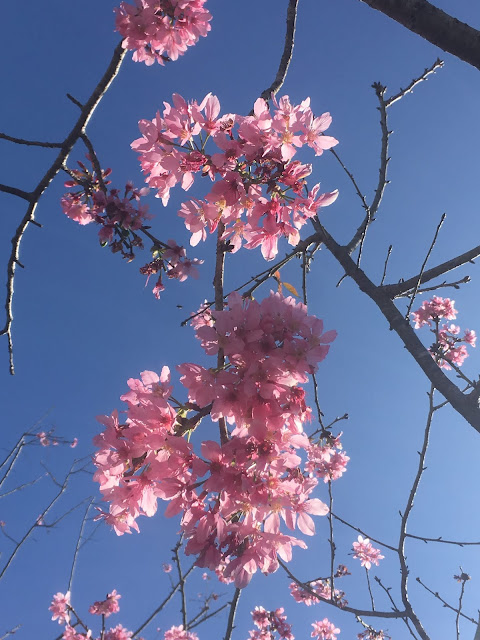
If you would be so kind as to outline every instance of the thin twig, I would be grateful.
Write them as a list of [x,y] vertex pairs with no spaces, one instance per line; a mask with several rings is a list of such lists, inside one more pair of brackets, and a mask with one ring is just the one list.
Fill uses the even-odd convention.
[[[456,545],[461,547],[466,546],[476,546],[480,545],[480,542],[463,541],[459,541],[445,540],[441,537],[435,538],[431,538],[407,533],[406,536],[407,537],[425,542],[425,543],[432,542]],[[439,406],[436,404],[435,409],[437,410]]]
[[425,257],[425,258],[421,267],[417,282],[413,290],[405,317],[407,321],[409,320],[410,312],[419,288],[421,283],[421,279],[427,263],[430,256],[435,245],[441,228],[446,218],[446,213],[443,213],[435,231],[434,237]]
[[174,554],[174,561],[176,565],[180,585],[181,605],[182,624],[185,631],[188,630],[187,613],[186,597],[185,588],[185,579],[183,575],[179,554],[179,550],[181,546],[181,539],[175,546],[172,551]]
[[332,513],[333,517],[340,522],[345,525],[359,533],[365,538],[367,538],[372,541],[392,551],[396,552],[399,550],[395,547],[377,539],[367,533],[360,528],[353,525],[346,521],[336,514]]
[[79,551],[81,547],[81,543],[85,526],[87,519],[88,513],[92,505],[94,498],[92,497],[87,504],[84,515],[82,519],[81,525],[77,539],[69,578],[67,591],[71,593],[71,590],[75,569]]
[[[416,580],[420,585],[436,598],[441,601],[444,607],[449,609],[458,614],[458,609],[448,603],[445,599],[441,597],[438,591],[433,591],[425,584],[422,581],[418,576]],[[465,619],[468,620],[477,626],[478,621],[460,611],[460,616]]]
[[385,260],[383,273],[382,278],[380,285],[381,286],[383,286],[387,271],[388,262],[392,252],[393,246],[394,245],[390,245],[387,251],[387,255]]
[[28,140],[7,135],[8,134],[0,133],[0,139],[4,139],[4,140],[12,142],[16,144],[30,146],[37,146],[47,148],[61,148],[63,143],[61,142],[45,142]]
[[[179,582],[173,586],[171,591],[166,597],[160,604],[134,632],[132,636],[132,639],[137,637],[150,623],[165,607],[175,594],[182,584]],[[184,573],[183,578],[185,582],[185,580],[195,568],[195,564],[192,564],[190,568]]]

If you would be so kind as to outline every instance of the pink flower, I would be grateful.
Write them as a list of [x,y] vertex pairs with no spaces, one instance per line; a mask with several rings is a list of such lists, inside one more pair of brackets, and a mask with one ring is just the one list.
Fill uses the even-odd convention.
[[163,563],[162,567],[164,572],[165,573],[171,573],[173,568],[171,564]]
[[133,636],[133,632],[129,631],[120,624],[115,627],[111,629],[105,633],[105,640],[128,640]]
[[70,618],[69,612],[70,606],[70,593],[69,591],[65,594],[59,592],[53,596],[53,599],[49,610],[52,611],[52,620],[58,620],[58,624],[64,624],[69,622]]
[[118,612],[120,608],[118,602],[121,597],[115,589],[110,593],[109,593],[104,601],[97,601],[89,607],[89,613],[96,615],[103,615],[107,617],[114,613]]
[[165,632],[164,636],[164,640],[198,640],[198,637],[196,633],[192,632],[185,631],[183,625],[178,626],[173,626]]
[[336,640],[337,636],[336,634],[340,633],[340,629],[335,627],[336,626],[326,618],[324,618],[323,621],[317,621],[313,623],[312,622],[313,630],[311,633],[311,637],[317,640]]
[[76,448],[76,447],[78,444],[78,438],[75,437],[71,443],[70,446],[72,448]]
[[371,567],[372,563],[378,566],[380,560],[384,558],[384,556],[380,554],[380,550],[375,548],[371,545],[370,540],[359,535],[358,538],[358,542],[354,542],[352,546],[355,553],[354,553],[353,557],[361,561],[361,566],[364,566],[368,571]]

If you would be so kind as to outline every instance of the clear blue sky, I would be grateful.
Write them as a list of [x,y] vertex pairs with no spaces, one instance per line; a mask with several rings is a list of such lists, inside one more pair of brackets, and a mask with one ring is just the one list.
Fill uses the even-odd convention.
[[[376,185],[380,138],[373,82],[379,80],[395,92],[442,56],[446,67],[390,109],[391,145],[390,183],[378,219],[368,235],[363,266],[376,282],[380,280],[388,244],[394,244],[387,281],[417,274],[442,213],[448,215],[431,260],[432,265],[475,246],[479,236],[479,72],[442,52],[356,0],[300,0],[295,53],[283,91],[296,103],[310,95],[314,111],[333,113],[331,132],[340,142],[338,150],[369,199]],[[40,459],[60,477],[74,457],[92,455],[91,439],[100,430],[94,416],[119,408],[127,377],[204,357],[190,329],[178,325],[205,298],[211,298],[213,239],[190,253],[206,260],[199,282],[171,283],[158,303],[138,272],[142,257],[130,265],[98,246],[94,228],[81,228],[63,215],[58,202],[65,189],[60,175],[42,198],[36,215],[43,228],[30,227],[22,247],[23,270],[17,269],[14,328],[16,377],[9,377],[6,339],[0,339],[0,371],[4,413],[1,449],[6,449],[48,411],[42,428],[56,427],[60,435],[80,438],[78,449],[31,449],[11,484],[37,477]],[[310,309],[340,334],[319,372],[320,396],[327,421],[348,411],[351,420],[342,424],[344,445],[351,458],[348,473],[335,485],[335,511],[376,537],[394,544],[421,442],[427,407],[427,382],[376,309],[348,280],[336,289],[342,271],[325,250],[317,254],[310,278]],[[129,143],[138,136],[137,120],[152,117],[173,92],[199,100],[210,91],[218,96],[224,112],[248,113],[255,99],[274,79],[283,45],[286,0],[210,0],[207,5],[213,15],[211,34],[173,65],[149,67],[128,60],[95,114],[88,129],[103,166],[113,168],[112,180],[120,187],[129,178],[141,187],[141,173]],[[28,0],[3,5],[0,130],[10,135],[41,140],[61,141],[77,117],[77,108],[64,96],[68,92],[81,101],[87,98],[106,68],[119,36],[113,32],[113,0],[73,2]],[[82,550],[72,593],[80,611],[115,587],[122,594],[121,613],[110,620],[134,630],[162,598],[169,584],[160,564],[168,560],[179,522],[158,516],[140,521],[141,534],[118,538],[104,526]],[[436,419],[426,473],[411,521],[411,533],[478,541],[479,435],[448,407]],[[61,629],[50,621],[47,609],[53,593],[65,590],[81,514],[76,511],[51,531],[40,531],[27,543],[0,584],[0,634],[21,622],[18,640],[55,638]],[[408,545],[412,600],[433,639],[454,638],[454,617],[414,584],[417,575],[455,604],[459,588],[452,578],[460,565],[473,576],[465,598],[465,612],[475,616],[480,572],[478,550],[419,543]],[[267,579],[257,576],[243,595],[235,638],[246,638],[253,606],[285,607],[297,638],[309,638],[311,621],[328,617],[340,627],[345,640],[362,630],[351,617],[325,605],[306,609],[292,601],[282,572]],[[323,190],[341,189],[339,199],[324,214],[325,225],[338,240],[347,240],[363,216],[349,181],[329,153],[314,160],[313,182],[321,181]],[[0,140],[0,182],[28,190],[35,186],[56,152],[17,146]],[[55,490],[46,478],[32,488],[0,502],[0,515],[12,537],[20,537]],[[355,532],[336,528],[338,561],[347,564],[353,573],[344,583],[349,603],[362,609],[369,606],[364,573],[349,555]],[[292,565],[300,578],[328,574],[327,522],[317,518],[318,535],[306,551],[297,550]],[[156,235],[188,245],[189,235],[175,213],[186,194],[177,189],[166,210],[157,199],[149,199]],[[457,273],[473,275],[473,282],[460,291],[448,292],[457,302],[460,326],[480,330],[477,269],[471,264]],[[24,202],[0,192],[0,268],[5,275],[10,239],[24,211]],[[226,289],[232,288],[264,266],[258,251],[231,255]],[[437,5],[479,28],[480,9],[475,2],[436,1]],[[98,491],[89,476],[78,478],[57,514]],[[394,588],[399,579],[395,557],[387,557],[372,573]],[[156,628],[180,624],[177,600],[144,635],[153,640]],[[197,631],[202,639],[220,638],[226,622],[224,616]],[[408,637],[399,622],[383,625],[396,640]],[[299,288],[301,272],[296,263],[289,267],[287,280]],[[472,377],[480,369],[475,351],[464,367]],[[191,597],[206,586],[198,577],[192,582]],[[474,627],[466,622],[463,638],[473,638]],[[205,187],[198,180],[192,195],[201,197]],[[10,544],[0,536],[0,549],[8,556]],[[207,589],[229,593],[212,579]],[[85,157],[81,144],[69,161]],[[378,593],[378,608],[390,607]]]

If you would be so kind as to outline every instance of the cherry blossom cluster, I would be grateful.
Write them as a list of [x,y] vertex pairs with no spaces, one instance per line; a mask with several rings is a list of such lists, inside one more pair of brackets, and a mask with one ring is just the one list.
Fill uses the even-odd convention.
[[66,194],[61,199],[62,209],[67,216],[81,225],[86,225],[94,222],[100,225],[99,240],[104,245],[109,245],[113,252],[121,252],[124,257],[130,260],[134,258],[133,247],[142,247],[142,240],[136,233],[150,217],[147,205],[139,205],[141,197],[148,194],[149,188],[144,188],[139,190],[135,189],[131,183],[127,183],[122,195],[118,189],[112,188],[106,190],[111,181],[105,179],[111,174],[111,169],[105,169],[100,177],[94,169],[88,169],[83,162],[78,161],[81,170],[70,170],[71,180],[65,181],[65,187],[77,190]]
[[326,618],[321,621],[317,621],[312,623],[313,629],[311,633],[311,637],[317,640],[337,640],[337,635],[335,635],[340,633],[340,629],[338,628]]
[[308,460],[305,466],[306,470],[320,478],[326,483],[340,478],[346,470],[347,463],[351,459],[342,451],[343,447],[340,441],[341,433],[337,437],[333,437],[327,432],[321,437],[317,443],[312,443],[307,451]]
[[[63,640],[94,640],[91,629],[87,627],[77,614],[71,603],[71,596],[70,591],[64,594],[59,592],[53,596],[53,600],[49,609],[52,613],[52,620],[57,620],[60,625],[66,625],[62,637]],[[114,589],[103,601],[96,601],[89,609],[90,614],[100,615],[106,618],[119,611],[118,599],[121,597]],[[102,631],[97,640],[128,640],[134,635],[120,624],[106,631]]]
[[90,170],[79,161],[80,170],[69,171],[73,179],[64,183],[67,188],[80,188],[76,191],[65,194],[61,200],[62,209],[67,216],[82,225],[94,222],[100,225],[99,236],[100,243],[104,246],[109,246],[113,253],[119,253],[129,262],[135,258],[135,249],[144,249],[143,240],[139,232],[150,238],[154,243],[151,250],[152,260],[140,268],[140,272],[147,277],[147,283],[152,274],[157,278],[152,292],[158,299],[165,288],[162,279],[163,273],[168,278],[183,282],[190,276],[197,279],[199,275],[197,268],[203,261],[195,258],[189,259],[183,246],[178,246],[174,240],[164,243],[151,236],[145,223],[152,217],[148,212],[148,205],[139,205],[140,199],[149,193],[149,188],[136,190],[131,183],[127,183],[122,197],[118,189],[111,188],[106,192],[106,186],[111,182],[105,179],[111,172],[110,168],[104,171],[100,180],[94,169]]
[[463,336],[460,336],[461,331],[460,327],[452,323],[441,323],[441,320],[456,320],[457,314],[453,300],[434,296],[431,300],[425,301],[419,309],[412,314],[416,330],[426,325],[431,327],[435,337],[435,343],[430,347],[430,351],[440,367],[447,370],[451,369],[449,362],[459,368],[468,356],[467,345],[476,346],[476,332],[468,329],[464,330]]
[[380,550],[373,547],[369,539],[359,535],[356,542],[352,545],[354,553],[353,557],[361,561],[361,566],[364,566],[368,570],[371,568],[372,564],[379,565],[379,561],[385,557],[380,554]]
[[[301,387],[325,357],[336,334],[333,330],[324,333],[322,321],[308,314],[304,305],[274,293],[262,302],[245,301],[237,294],[230,295],[228,309],[201,314],[193,320],[197,334],[207,354],[214,355],[222,348],[226,363],[215,369],[208,369],[193,363],[180,364],[181,381],[188,390],[188,403],[174,407],[169,400],[172,389],[169,370],[165,366],[160,376],[152,372],[144,372],[139,380],[128,380],[130,391],[121,397],[128,405],[127,418],[121,423],[117,412],[99,419],[107,429],[93,440],[100,449],[95,455],[96,477],[105,500],[110,502],[109,513],[100,513],[120,534],[138,530],[137,519],[140,515],[154,516],[158,499],[167,500],[166,516],[181,514],[181,526],[187,541],[185,553],[197,555],[197,565],[216,571],[225,580],[234,580],[237,587],[244,587],[258,569],[266,574],[277,571],[279,555],[284,561],[290,561],[293,546],[307,547],[303,541],[281,531],[281,521],[290,530],[297,528],[305,535],[314,535],[315,526],[311,515],[325,515],[329,510],[322,501],[310,496],[319,482],[314,473],[302,468],[302,451],[305,457],[311,445],[303,430],[303,424],[311,416]],[[231,430],[224,443],[202,441],[199,456],[184,436],[192,433],[207,414],[215,421],[225,420]]]
[[204,8],[205,0],[136,0],[134,5],[124,2],[116,10],[116,28],[124,38],[123,47],[129,50],[134,50],[133,60],[151,65],[156,61],[162,65],[169,60],[177,60],[179,56],[184,54],[188,47],[196,44],[200,36],[205,37],[210,29],[211,14]]
[[249,631],[249,640],[275,640],[277,633],[280,640],[294,640],[290,624],[286,622],[286,616],[283,608],[279,608],[274,611],[268,611],[261,607],[257,606],[251,613],[253,622],[258,629]]
[[164,636],[164,640],[198,640],[198,637],[196,633],[184,630],[183,624],[178,626],[173,626],[165,632]]
[[391,636],[387,635],[385,631],[381,630],[376,630],[372,628],[369,628],[364,631],[356,635],[358,640],[391,640]]
[[[192,247],[220,227],[222,240],[228,241],[228,250],[235,252],[243,245],[250,250],[259,246],[265,259],[272,260],[278,252],[278,240],[284,236],[293,247],[300,241],[299,229],[323,207],[335,201],[338,191],[320,194],[318,184],[308,191],[305,178],[312,172],[312,167],[293,160],[298,148],[309,145],[318,156],[338,143],[337,139],[323,134],[333,120],[328,112],[315,118],[308,98],[296,107],[290,103],[288,96],[273,100],[275,107],[272,114],[266,101],[260,98],[255,102],[253,115],[245,116],[230,114],[221,117],[218,97],[208,94],[199,105],[196,101],[188,103],[181,95],[173,94],[173,105],[166,103],[162,115],[158,112],[153,121],[141,120],[139,126],[143,137],[132,142],[132,146],[140,155],[140,162],[148,184],[167,205],[171,189],[179,182],[185,191],[191,187],[197,174],[209,176],[214,184],[204,201],[191,200],[183,204],[179,212],[192,236]],[[207,152],[207,141],[212,141],[218,149],[212,153]]]
[[[301,586],[295,582],[290,583],[289,588],[292,596],[296,602],[305,604],[306,606],[310,606],[316,604],[322,600],[333,601],[341,608],[347,605],[348,601],[345,598],[345,593],[335,587],[333,595],[332,594],[330,579],[320,579],[308,583],[308,589]],[[339,565],[334,575],[334,578],[340,578],[350,574],[347,568],[343,565]],[[318,597],[314,595],[318,593]]]

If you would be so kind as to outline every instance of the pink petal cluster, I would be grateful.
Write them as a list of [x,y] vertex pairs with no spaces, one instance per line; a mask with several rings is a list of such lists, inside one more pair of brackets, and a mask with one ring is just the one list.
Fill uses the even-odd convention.
[[114,589],[111,593],[107,594],[106,599],[102,601],[97,601],[89,607],[89,613],[96,615],[102,615],[107,617],[114,613],[117,613],[120,609],[118,601],[122,596]]
[[133,633],[125,628],[120,624],[113,628],[112,628],[106,632],[104,636],[105,640],[128,640],[132,637]]
[[210,29],[211,14],[204,8],[205,0],[135,0],[135,6],[123,1],[116,11],[116,28],[124,38],[123,45],[125,49],[134,50],[133,59],[151,65],[156,61],[163,65],[166,60],[177,60],[179,56],[184,54],[188,47],[196,44],[200,36],[205,37]]
[[[281,531],[281,522],[290,530],[297,528],[307,536],[316,533],[312,515],[325,515],[329,510],[322,501],[311,496],[319,480],[302,468],[302,457],[311,445],[303,430],[303,423],[310,415],[301,386],[325,357],[336,335],[334,331],[323,332],[323,321],[307,314],[305,306],[276,293],[261,302],[244,301],[236,294],[231,294],[228,309],[196,317],[197,336],[208,355],[215,355],[221,347],[226,358],[226,365],[217,370],[190,363],[180,364],[181,380],[188,390],[189,402],[175,410],[169,401],[171,390],[169,369],[165,366],[160,377],[152,372],[143,372],[141,380],[128,380],[130,391],[121,398],[128,404],[127,418],[121,425],[117,413],[100,419],[107,429],[93,440],[101,450],[95,454],[96,477],[105,500],[110,502],[109,514],[100,514],[121,534],[139,528],[135,520],[141,515],[154,516],[158,498],[169,501],[166,516],[181,514],[181,526],[187,541],[186,553],[197,555],[197,565],[216,571],[239,587],[244,587],[258,569],[266,574],[277,571],[279,555],[285,562],[291,559],[293,546],[306,547],[304,542]],[[231,430],[230,439],[221,445],[213,441],[202,441],[200,456],[185,438],[208,413],[215,422],[224,417]]]
[[463,336],[460,336],[461,331],[460,327],[452,323],[439,324],[441,319],[452,320],[458,316],[452,300],[434,296],[431,300],[423,302],[422,306],[412,314],[416,330],[426,325],[433,327],[432,331],[435,335],[436,340],[430,351],[440,367],[447,370],[451,369],[449,362],[460,367],[468,356],[467,345],[476,347],[476,331],[465,329]]
[[198,640],[198,637],[196,633],[184,630],[183,624],[179,626],[173,626],[165,632],[164,636],[164,640]]
[[437,321],[441,319],[454,320],[457,316],[457,311],[454,306],[455,302],[448,298],[442,298],[434,295],[431,300],[424,301],[421,306],[416,312],[412,313],[412,317],[415,323],[415,328],[418,329],[425,325],[432,326],[432,321]]
[[105,192],[106,185],[111,183],[105,179],[111,172],[110,168],[102,172],[102,180],[97,176],[94,170],[89,170],[82,162],[78,162],[80,170],[70,171],[73,179],[65,182],[66,188],[74,188],[81,187],[76,191],[70,192],[64,195],[61,200],[61,205],[64,212],[68,217],[82,225],[94,222],[100,225],[99,240],[104,245],[109,244],[113,252],[121,252],[124,257],[130,260],[134,258],[133,251],[134,246],[142,246],[141,240],[135,232],[150,218],[147,206],[138,204],[141,198],[149,193],[149,188],[144,188],[139,190],[135,189],[131,183],[126,184],[123,196],[118,189],[111,188]]
[[52,620],[57,620],[59,624],[64,624],[69,622],[70,618],[69,612],[70,608],[70,593],[69,591],[65,594],[59,592],[53,596],[53,600],[49,609],[52,613]]
[[325,483],[336,480],[341,477],[346,470],[347,464],[350,459],[342,450],[343,448],[340,439],[340,435],[335,438],[328,436],[320,439],[318,443],[311,444],[307,451],[308,461],[305,466],[306,470],[322,479]]
[[[106,193],[103,188],[110,183],[105,179],[111,172],[110,168],[103,172],[101,181],[95,171],[89,169],[79,161],[80,170],[71,171],[73,179],[64,183],[69,188],[81,187],[76,191],[65,194],[61,200],[61,205],[65,214],[70,218],[84,225],[94,222],[100,225],[99,240],[103,246],[109,246],[113,253],[119,253],[129,262],[135,258],[135,251],[143,248],[143,240],[137,232],[141,229],[145,232],[148,228],[143,226],[151,217],[147,205],[139,205],[140,199],[149,193],[149,188],[136,190],[131,183],[127,183],[122,197],[119,190],[111,188]],[[158,298],[164,289],[162,273],[170,279],[176,279],[183,282],[190,276],[196,279],[199,275],[197,268],[204,261],[196,259],[189,259],[184,248],[177,245],[173,239],[167,243],[155,244],[152,250],[153,260],[140,268],[140,272],[147,277],[147,282],[152,275],[156,275],[157,279],[152,293]]]
[[[332,594],[330,580],[317,580],[309,583],[309,591],[303,588],[295,582],[290,583],[289,588],[291,594],[295,601],[309,606],[316,604],[322,600],[332,600]],[[340,608],[347,605],[344,592],[338,589],[334,589],[333,599]],[[334,577],[339,577],[346,574],[341,574],[337,571]],[[318,595],[318,598],[310,592],[312,591]]]
[[335,625],[325,618],[321,621],[317,621],[312,623],[313,629],[311,633],[311,637],[317,640],[336,640],[338,635],[335,635],[340,633],[340,629],[335,627]]
[[359,535],[356,542],[352,545],[354,553],[353,557],[361,561],[361,566],[364,566],[368,570],[370,569],[372,564],[379,565],[379,561],[385,557],[380,554],[380,550],[373,547],[369,539]]
[[275,632],[281,640],[294,640],[290,624],[286,622],[286,616],[283,608],[279,608],[273,611],[268,611],[261,607],[256,607],[251,613],[253,622],[260,631],[254,630],[249,632],[249,640],[275,640]]
[[[250,249],[260,246],[264,259],[271,260],[277,255],[279,239],[283,237],[293,246],[300,240],[299,229],[323,207],[335,201],[339,192],[320,193],[318,183],[308,192],[305,178],[311,173],[312,167],[292,160],[298,149],[304,145],[311,147],[318,156],[338,143],[337,139],[323,134],[332,121],[328,112],[315,119],[308,98],[297,106],[291,105],[288,96],[283,96],[278,102],[273,98],[275,108],[271,114],[267,102],[261,98],[256,101],[253,115],[247,117],[231,114],[220,117],[220,104],[217,97],[209,94],[199,104],[195,101],[189,103],[179,95],[173,94],[173,105],[166,103],[162,116],[159,111],[153,121],[143,120],[139,123],[142,138],[133,141],[132,146],[140,155],[140,162],[148,183],[166,206],[171,189],[179,182],[185,191],[192,186],[196,174],[209,175],[214,184],[204,201],[191,200],[183,204],[179,212],[192,236],[192,247],[215,231],[221,222],[224,229],[222,238],[229,243],[229,250],[235,252],[243,245]],[[208,139],[217,146],[216,152],[208,153],[206,149]]]

